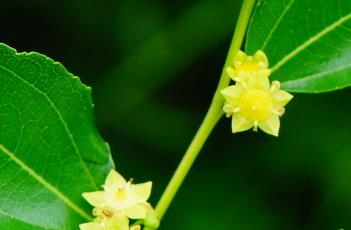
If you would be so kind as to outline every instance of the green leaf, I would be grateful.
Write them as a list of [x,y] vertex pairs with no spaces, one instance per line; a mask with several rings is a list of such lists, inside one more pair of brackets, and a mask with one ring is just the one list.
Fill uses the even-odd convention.
[[62,65],[38,53],[19,53],[4,44],[0,44],[0,172],[0,221],[2,230],[53,229],[79,229],[77,225],[90,219],[91,208],[81,197],[81,192],[98,190],[110,168],[113,167],[108,146],[99,135],[94,125],[92,108],[91,89],[83,85],[78,78],[67,72]]
[[252,53],[259,49],[264,50],[270,61],[270,65],[273,71],[271,78],[281,81],[283,89],[293,92],[316,93],[337,90],[351,85],[351,4],[350,0],[334,0],[330,1],[324,0],[261,0],[258,3],[251,21],[247,36],[246,49],[247,53]]

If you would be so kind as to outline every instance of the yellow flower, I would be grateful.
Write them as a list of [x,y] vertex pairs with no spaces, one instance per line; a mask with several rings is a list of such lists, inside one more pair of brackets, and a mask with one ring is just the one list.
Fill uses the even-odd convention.
[[105,181],[104,187],[104,191],[100,191],[94,192],[83,193],[83,197],[92,205],[96,207],[94,210],[94,214],[98,216],[102,215],[107,208],[113,213],[117,212],[123,214],[129,218],[134,219],[142,219],[146,218],[147,213],[149,209],[149,205],[147,201],[150,195],[152,186],[152,182],[148,182],[140,184],[132,184],[132,180],[127,182],[121,175],[114,170],[111,170]]
[[80,229],[81,230],[129,230],[129,222],[128,218],[124,215],[122,215],[117,213],[112,214],[114,215],[109,215],[98,217],[92,222],[86,223],[79,225]]
[[253,56],[249,56],[247,55],[243,52],[239,50],[236,55],[234,59],[233,64],[234,68],[232,67],[228,67],[227,66],[226,71],[228,74],[234,81],[239,82],[245,82],[250,81],[251,78],[255,78],[256,74],[267,76],[271,73],[270,69],[268,69],[268,64],[269,66],[268,60],[264,52],[260,51],[260,50],[256,52]]
[[268,62],[266,57],[262,51],[258,51],[253,57],[247,56],[241,51],[239,51],[234,61],[235,69],[234,68],[232,77],[237,83],[224,89],[221,92],[225,99],[224,111],[228,117],[232,116],[232,132],[234,133],[244,131],[253,128],[256,132],[258,127],[267,133],[278,137],[280,123],[279,117],[283,115],[284,111],[284,106],[292,99],[292,95],[280,89],[280,83],[274,80],[271,86],[268,77],[270,72],[268,68]]

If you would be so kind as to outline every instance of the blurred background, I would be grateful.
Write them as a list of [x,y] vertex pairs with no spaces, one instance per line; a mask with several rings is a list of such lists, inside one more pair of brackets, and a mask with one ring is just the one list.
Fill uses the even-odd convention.
[[[37,0],[1,0],[0,23],[0,41],[14,47],[19,51],[38,51],[64,64],[68,70],[81,78],[84,83],[93,87],[96,121],[105,140],[109,142],[115,161],[117,170],[127,177],[134,177],[136,182],[153,181],[154,187],[151,202],[155,205],[203,118],[217,83],[231,38],[241,2],[237,0],[176,0],[172,1],[154,0],[66,0],[57,1]],[[182,230],[207,229],[230,230],[234,229],[257,230],[298,230],[351,229],[351,125],[350,88],[335,93],[316,95],[295,95],[295,99],[287,106],[287,114],[283,117],[280,137],[276,138],[261,133],[248,132],[231,135],[229,119],[222,119],[207,142],[199,158],[162,222],[161,230]]]

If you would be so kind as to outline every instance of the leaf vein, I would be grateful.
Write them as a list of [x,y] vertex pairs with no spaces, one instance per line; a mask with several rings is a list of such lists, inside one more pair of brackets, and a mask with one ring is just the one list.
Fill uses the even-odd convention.
[[20,167],[50,191],[54,194],[73,210],[79,214],[83,217],[88,220],[91,220],[91,218],[89,214],[88,214],[62,193],[55,187],[52,185],[41,176],[38,174],[32,169],[22,161],[18,158],[9,150],[1,144],[0,145],[0,150],[5,154],[12,160]]
[[272,67],[272,73],[279,69],[282,66],[291,59],[307,47],[319,40],[322,37],[341,25],[348,20],[351,19],[351,13],[349,13],[338,20],[324,29],[318,33],[311,37],[284,57]]
[[64,127],[65,132],[66,132],[73,147],[80,160],[80,162],[82,165],[92,184],[97,191],[98,188],[87,166],[84,162],[81,155],[75,142],[72,134],[69,129],[67,124],[64,120],[60,112],[57,108],[53,102],[48,96],[48,95],[40,90],[34,85],[22,78],[17,74],[9,69],[3,66],[0,66],[0,68],[1,68],[10,73],[18,79],[32,88],[46,99],[57,115],[60,121]]

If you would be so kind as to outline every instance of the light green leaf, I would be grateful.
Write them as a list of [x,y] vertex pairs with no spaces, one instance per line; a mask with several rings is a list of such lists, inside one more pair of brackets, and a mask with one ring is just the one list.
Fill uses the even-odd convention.
[[273,72],[271,78],[281,81],[283,89],[293,92],[316,93],[337,90],[351,85],[351,0],[260,0],[254,12],[247,36],[246,49],[247,53],[252,53],[259,49],[263,50],[269,58],[271,67]]
[[91,89],[83,85],[78,78],[67,72],[62,65],[38,53],[19,53],[4,44],[0,44],[0,175],[0,225],[2,230],[52,229],[78,229],[78,224],[87,221],[90,217],[91,209],[81,196],[81,192],[97,190],[102,183],[112,164],[108,146],[100,137],[94,125],[92,108]]

